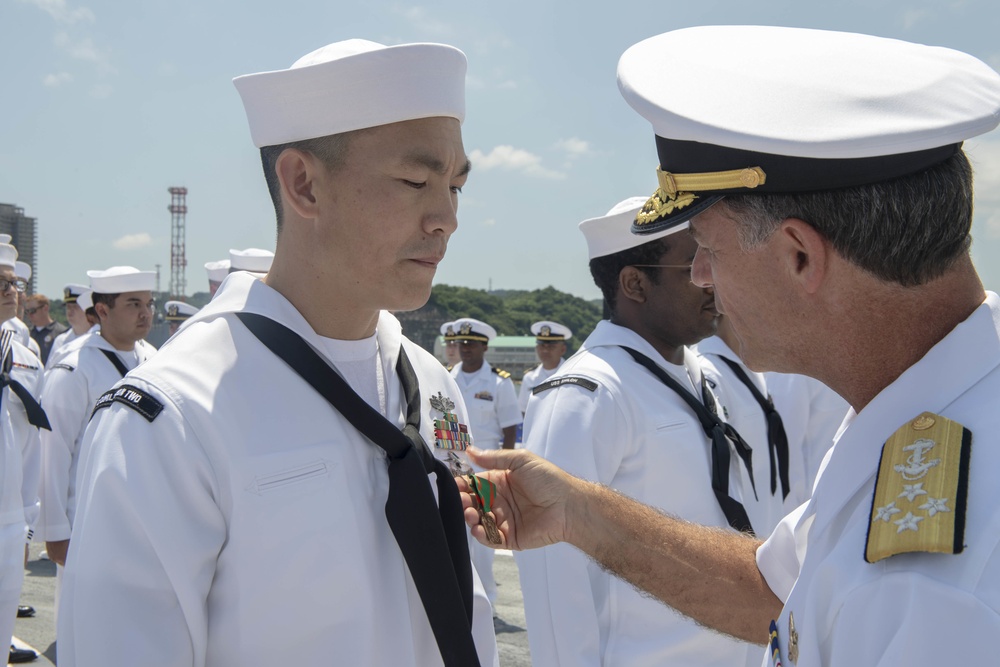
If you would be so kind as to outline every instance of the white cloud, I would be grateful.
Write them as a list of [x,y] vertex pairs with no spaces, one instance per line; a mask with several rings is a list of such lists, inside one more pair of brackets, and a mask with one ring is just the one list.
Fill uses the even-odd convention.
[[133,250],[148,246],[152,244],[152,236],[148,233],[140,233],[138,234],[127,234],[118,239],[113,242],[113,247],[119,250]]
[[931,11],[924,9],[911,9],[904,12],[902,16],[902,21],[904,30],[909,30],[913,28],[918,24],[931,17]]
[[503,90],[512,90],[517,88],[517,82],[513,80],[507,80],[498,84],[496,88]]
[[977,221],[983,221],[983,228],[987,239],[1000,239],[1000,140],[973,139],[967,142],[964,147],[974,168],[975,202],[975,212]]
[[435,35],[448,35],[452,33],[451,26],[443,21],[433,17],[422,7],[408,7],[394,6],[393,12],[408,22],[411,26],[423,33]]
[[496,225],[496,220],[492,218],[482,221],[482,226],[488,227],[492,227]]
[[522,172],[527,175],[550,179],[564,179],[566,174],[543,167],[541,157],[523,149],[515,148],[508,145],[502,145],[494,148],[488,153],[484,153],[478,149],[474,149],[470,154],[470,159],[476,170],[482,170],[487,171],[493,169]]
[[100,53],[90,38],[84,38],[75,42],[66,32],[60,32],[55,35],[54,41],[57,47],[62,49],[73,58],[96,63],[106,63],[106,57]]
[[565,152],[571,157],[579,157],[591,153],[590,144],[586,141],[572,136],[571,138],[559,140],[554,145],[556,148]]
[[72,77],[68,72],[58,72],[60,73],[46,75],[43,80],[43,84],[47,87],[58,87],[73,80]]
[[86,7],[71,8],[65,0],[20,0],[23,2],[34,5],[51,16],[56,21],[62,23],[73,24],[83,22],[91,23],[95,22],[95,17],[92,11]]
[[99,99],[105,99],[111,96],[114,88],[109,84],[97,84],[90,89],[89,93],[92,98]]

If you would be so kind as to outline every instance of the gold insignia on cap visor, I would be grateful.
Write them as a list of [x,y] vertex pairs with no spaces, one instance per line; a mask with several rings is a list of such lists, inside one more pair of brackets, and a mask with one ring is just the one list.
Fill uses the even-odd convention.
[[766,174],[760,166],[741,169],[716,172],[677,174],[656,169],[659,187],[636,216],[636,225],[643,225],[651,223],[691,204],[698,197],[694,192],[725,190],[740,188],[753,189],[766,182]]

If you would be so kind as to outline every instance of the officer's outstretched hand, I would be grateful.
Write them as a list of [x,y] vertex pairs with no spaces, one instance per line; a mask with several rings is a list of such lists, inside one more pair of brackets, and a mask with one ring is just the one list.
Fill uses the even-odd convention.
[[524,450],[481,450],[471,447],[465,451],[472,461],[488,471],[477,475],[489,480],[497,486],[491,512],[501,535],[502,544],[491,544],[487,538],[478,513],[479,502],[467,480],[460,477],[456,478],[462,498],[466,521],[471,528],[471,533],[479,542],[490,547],[522,550],[540,547],[566,540],[567,532],[567,508],[571,506],[573,495],[582,482],[544,459]]

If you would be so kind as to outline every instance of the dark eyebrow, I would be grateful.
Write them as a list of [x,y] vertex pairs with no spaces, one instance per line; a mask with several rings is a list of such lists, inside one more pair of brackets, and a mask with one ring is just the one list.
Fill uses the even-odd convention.
[[[441,175],[445,175],[447,171],[446,164],[436,157],[425,153],[413,153],[403,158],[403,164],[408,166],[413,165],[427,168],[436,173]],[[454,177],[462,177],[467,175],[470,171],[472,167],[470,160],[466,159],[465,163]]]

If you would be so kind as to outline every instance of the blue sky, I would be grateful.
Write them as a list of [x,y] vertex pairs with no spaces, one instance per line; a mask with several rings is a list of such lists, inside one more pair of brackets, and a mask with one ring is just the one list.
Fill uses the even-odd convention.
[[[589,299],[599,296],[586,268],[586,246],[575,225],[629,196],[650,194],[655,187],[656,161],[651,129],[619,96],[614,75],[619,55],[633,43],[666,30],[693,25],[755,23],[856,31],[961,49],[1000,69],[1000,4],[993,0],[797,2],[688,2],[622,0],[585,3],[451,1],[434,3],[224,0],[0,0],[0,202],[20,205],[40,222],[39,290],[57,296],[65,282],[86,282],[85,270],[123,264],[149,269],[160,263],[163,290],[170,281],[170,186],[187,186],[187,292],[207,290],[204,262],[226,257],[229,247],[274,247],[274,217],[233,78],[241,74],[287,67],[304,53],[336,40],[359,37],[389,44],[418,41],[448,42],[469,56],[464,141],[475,168],[461,198],[460,225],[436,281],[479,288],[535,289],[549,285]],[[973,255],[988,288],[1000,287],[1000,132],[966,142],[978,173]]]

